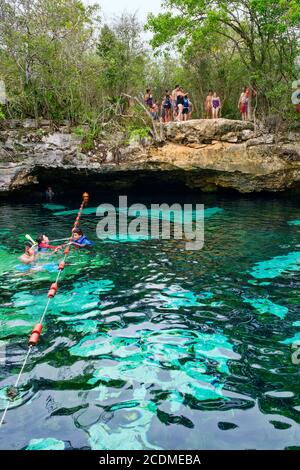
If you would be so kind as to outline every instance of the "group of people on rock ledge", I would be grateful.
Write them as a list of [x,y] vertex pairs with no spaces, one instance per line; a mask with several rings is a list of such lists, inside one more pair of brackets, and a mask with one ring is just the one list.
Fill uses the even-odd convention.
[[191,101],[188,93],[184,91],[182,87],[178,85],[176,85],[173,91],[165,90],[165,94],[160,104],[154,101],[151,89],[147,89],[144,98],[144,103],[150,114],[154,120],[161,121],[166,123],[173,120],[178,121],[185,121],[190,120],[193,112],[193,105]]
[[[186,121],[192,118],[192,114],[194,109],[188,93],[180,86],[176,85],[173,91],[166,90],[161,103],[154,101],[151,89],[148,88],[144,96],[144,104],[153,120],[166,123],[172,121]],[[217,93],[210,89],[206,97],[204,106],[205,112],[205,119],[217,119],[221,117],[222,102]],[[245,121],[251,119],[251,94],[250,87],[245,87],[240,94],[238,105],[241,115],[241,119]],[[256,96],[255,91],[253,96]]]

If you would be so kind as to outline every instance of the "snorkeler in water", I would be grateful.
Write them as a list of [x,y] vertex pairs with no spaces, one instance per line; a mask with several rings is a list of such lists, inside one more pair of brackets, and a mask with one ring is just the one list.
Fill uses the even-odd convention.
[[73,232],[73,234],[71,244],[76,247],[80,248],[87,247],[91,247],[95,244],[89,240],[88,239],[83,233],[83,232],[80,228],[76,228]]
[[38,256],[36,251],[33,246],[29,243],[26,243],[25,248],[24,254],[19,257],[19,260],[24,264],[31,264],[35,262]]

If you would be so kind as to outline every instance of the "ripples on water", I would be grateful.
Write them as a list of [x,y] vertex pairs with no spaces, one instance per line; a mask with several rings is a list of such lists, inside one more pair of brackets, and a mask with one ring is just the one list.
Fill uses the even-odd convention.
[[[176,240],[104,243],[98,240],[92,254],[72,252],[58,294],[51,304],[39,346],[33,352],[23,375],[18,397],[12,402],[4,425],[0,431],[0,449],[7,449],[271,449],[300,448],[299,364],[293,364],[292,358],[296,345],[300,345],[299,290],[300,280],[299,209],[290,199],[214,199],[208,200],[204,249],[187,253],[184,242]],[[42,230],[54,239],[67,236],[75,215],[67,211],[77,206],[73,203],[66,208],[39,205],[0,205],[0,280],[1,284],[0,311],[0,410],[6,406],[6,387],[13,384],[25,354],[28,335],[44,308],[49,284],[55,277],[56,255],[45,256],[33,272],[20,270],[18,258],[22,250],[25,232],[35,235]],[[98,220],[92,207],[83,216],[82,227],[93,240]]]

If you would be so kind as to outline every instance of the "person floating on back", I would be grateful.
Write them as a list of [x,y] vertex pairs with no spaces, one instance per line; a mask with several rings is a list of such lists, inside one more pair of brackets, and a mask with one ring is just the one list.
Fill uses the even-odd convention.
[[54,246],[49,244],[49,238],[44,234],[40,234],[37,239],[38,247],[38,251],[41,252],[46,252],[49,250],[59,251],[62,247],[60,246]]
[[71,244],[74,246],[80,248],[91,247],[95,244],[89,240],[88,239],[83,233],[83,232],[80,228],[76,228],[75,230],[74,228]]

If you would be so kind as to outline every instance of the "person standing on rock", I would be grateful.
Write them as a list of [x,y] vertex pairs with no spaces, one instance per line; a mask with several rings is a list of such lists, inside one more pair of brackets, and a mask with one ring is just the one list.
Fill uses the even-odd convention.
[[153,102],[151,109],[150,107],[150,112],[153,120],[155,121],[159,121],[159,108],[157,104],[158,103]]
[[153,104],[153,97],[151,91],[151,89],[147,89],[146,92],[145,96],[144,97],[144,102],[145,106],[149,108],[150,109],[152,108]]
[[171,97],[168,90],[166,90],[166,94],[162,102],[161,109],[162,114],[163,118],[163,122],[165,122],[166,123],[171,121],[172,117],[172,106]]
[[248,119],[247,110],[247,96],[246,92],[247,88],[245,87],[242,92],[239,99],[238,106],[238,107],[240,111],[242,120],[245,121]]
[[177,108],[177,93],[179,92],[180,86],[178,85],[177,84],[171,94],[172,107],[173,111],[173,119],[175,120],[177,116],[178,109]]
[[211,119],[212,117],[212,105],[213,91],[211,90],[209,90],[209,92],[206,98],[205,103],[205,118],[207,119]]
[[178,110],[177,121],[181,121],[183,120],[184,100],[186,93],[185,94],[181,86],[177,92],[177,106]]
[[189,98],[189,111],[187,119],[189,120],[192,119],[192,116],[194,109],[193,103],[192,103]]
[[184,97],[183,102],[183,107],[184,105],[183,112],[183,120],[186,121],[188,120],[190,111],[190,103],[188,94],[187,93]]
[[246,100],[246,110],[247,120],[250,120],[251,118],[251,90],[249,86],[245,88]]
[[213,119],[218,119],[220,116],[221,105],[221,101],[219,97],[215,91],[212,98],[212,115]]

